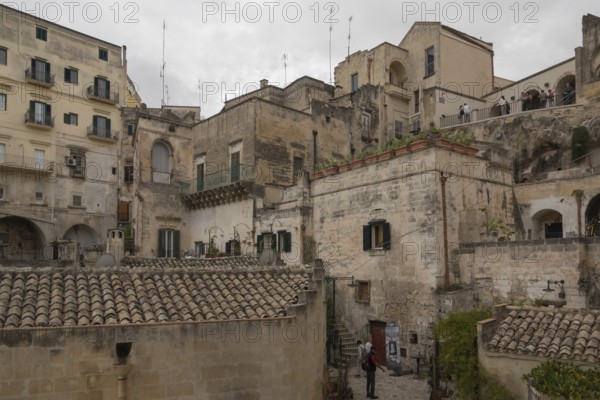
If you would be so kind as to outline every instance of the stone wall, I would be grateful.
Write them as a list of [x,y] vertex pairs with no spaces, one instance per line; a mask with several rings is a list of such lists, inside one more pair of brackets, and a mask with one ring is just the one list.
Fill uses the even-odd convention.
[[[136,326],[48,329],[4,331],[0,334],[0,397],[7,400],[25,399],[52,400],[89,400],[114,399],[123,392],[127,399],[299,399],[319,399],[322,395],[322,381],[325,363],[325,323],[322,280],[317,279],[313,290],[301,295],[300,304],[288,309],[288,317],[250,321],[141,325]],[[125,363],[120,364],[116,354],[116,343],[131,343],[132,347]]]
[[[575,238],[538,241],[523,241],[488,243],[478,243],[462,245],[460,250],[454,252],[453,259],[460,269],[460,283],[472,287],[474,301],[484,307],[506,302],[515,304],[519,303],[562,304],[569,308],[597,308],[594,299],[597,295],[599,285],[597,264],[600,259],[600,240],[595,238],[579,239]],[[554,281],[564,281],[565,304],[559,296],[562,288]],[[549,286],[553,291],[545,291]]]

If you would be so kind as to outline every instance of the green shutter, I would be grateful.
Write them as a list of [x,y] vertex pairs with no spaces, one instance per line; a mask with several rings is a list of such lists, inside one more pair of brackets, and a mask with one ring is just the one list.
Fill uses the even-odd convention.
[[257,247],[257,251],[258,253],[262,253],[264,249],[264,234],[263,236],[262,234],[257,236],[257,241],[256,243]]
[[176,230],[174,231],[173,232],[173,249],[174,257],[178,259],[180,258],[180,231]]
[[157,253],[159,258],[161,258],[165,256],[164,245],[164,231],[159,229],[158,232],[158,248]]
[[231,254],[231,243],[233,242],[229,241],[226,244],[226,254],[229,255]]
[[291,232],[285,232],[284,235],[284,252],[286,252],[288,253],[292,251],[292,236]]
[[271,236],[271,248],[273,249],[277,249],[277,234],[275,233],[273,233],[269,236]]
[[98,77],[94,77],[94,92],[93,90],[94,96],[98,96]]
[[390,224],[386,222],[386,223],[383,224],[383,241],[384,239],[383,248],[385,250],[390,250],[391,248],[391,231]]
[[233,241],[234,249],[234,256],[241,256],[241,245],[240,241],[236,240]]
[[112,136],[111,131],[111,120],[107,118],[106,119],[106,131],[105,136],[109,138],[113,137]]
[[371,227],[370,225],[366,225],[364,226],[363,227],[363,250],[367,250],[371,249]]
[[51,64],[47,62],[45,64],[46,78],[49,82],[50,80]]

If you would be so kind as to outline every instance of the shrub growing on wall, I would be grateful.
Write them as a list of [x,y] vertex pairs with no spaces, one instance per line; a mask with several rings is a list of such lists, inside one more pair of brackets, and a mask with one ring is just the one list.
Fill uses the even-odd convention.
[[574,161],[580,159],[588,153],[589,149],[589,142],[590,138],[589,133],[586,127],[581,126],[573,129],[572,140],[572,160]]
[[524,381],[531,381],[531,384],[541,393],[554,399],[560,397],[570,400],[585,400],[600,399],[600,366],[586,371],[580,369],[572,363],[564,362],[560,362],[552,359],[541,364],[534,368],[527,374],[523,375]]

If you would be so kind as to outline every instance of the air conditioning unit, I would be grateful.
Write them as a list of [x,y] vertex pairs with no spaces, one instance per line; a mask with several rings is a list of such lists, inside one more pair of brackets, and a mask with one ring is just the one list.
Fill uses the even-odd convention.
[[66,163],[66,165],[70,167],[74,167],[77,166],[77,160],[74,158],[67,158]]

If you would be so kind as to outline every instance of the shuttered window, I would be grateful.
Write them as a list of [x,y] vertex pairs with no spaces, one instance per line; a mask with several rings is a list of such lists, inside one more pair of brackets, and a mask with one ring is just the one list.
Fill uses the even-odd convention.
[[158,142],[154,144],[152,152],[152,162],[153,178],[153,182],[158,183],[170,184],[170,153],[168,147],[163,143]]
[[391,250],[391,225],[384,220],[371,221],[368,225],[363,226],[363,250],[381,249],[386,250]]

